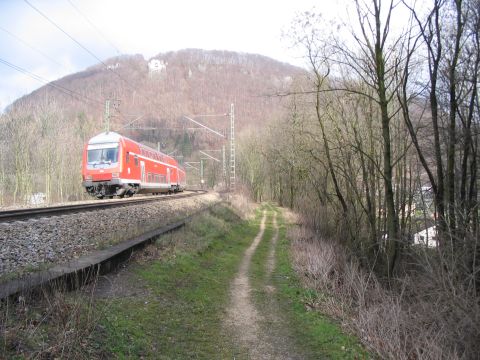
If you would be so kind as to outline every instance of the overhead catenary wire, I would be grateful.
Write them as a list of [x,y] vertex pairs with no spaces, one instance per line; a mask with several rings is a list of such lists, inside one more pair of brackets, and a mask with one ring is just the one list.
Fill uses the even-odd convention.
[[[68,33],[60,26],[52,20],[45,14],[27,0],[24,0],[24,2],[39,14],[51,24],[65,35],[74,42],[81,48],[106,67],[106,69],[114,74],[123,81],[134,91],[138,90],[128,82],[129,81],[109,67],[109,66],[94,53]],[[148,97],[145,98],[155,106],[156,106],[155,101]]]
[[79,46],[93,57],[104,65],[107,66],[101,59],[85,46],[68,33],[51,19],[32,4],[27,0],[23,1],[28,5],[45,19],[51,24],[55,27]]
[[74,98],[76,97],[79,100],[86,103],[87,101],[91,103],[97,104],[101,104],[103,107],[103,103],[97,100],[86,97],[86,96],[74,91],[57,84],[42,77],[21,67],[11,63],[4,59],[0,58],[0,63],[1,63],[17,71],[34,79],[35,80],[40,82],[46,85],[54,88]]
[[119,74],[112,69],[101,59],[94,53],[68,33],[61,27],[28,1],[28,0],[23,1],[28,5],[45,19],[51,24],[65,35],[74,42],[81,48],[106,67],[106,69],[110,71],[122,80],[128,85],[131,86],[128,81]]
[[85,21],[89,23],[90,25],[104,40],[116,51],[118,55],[122,55],[122,53],[114,43],[108,39],[108,37],[87,17],[71,0],[67,0],[68,3],[83,17]]
[[[75,91],[55,83],[55,81],[51,81],[46,79],[39,75],[32,72],[21,67],[11,63],[4,59],[0,58],[0,63],[1,63],[45,85],[46,86],[51,87],[58,90],[63,93],[88,105],[91,103],[98,106],[103,110],[104,102],[94,99],[88,97]],[[122,118],[122,119],[127,120],[125,115],[118,109],[116,110]]]
[[0,26],[0,30],[6,33],[13,38],[24,45],[25,46],[38,53],[53,63],[65,69],[66,70],[71,71],[65,65],[60,63],[56,60],[39,49],[30,44],[26,41],[22,39],[8,30]]

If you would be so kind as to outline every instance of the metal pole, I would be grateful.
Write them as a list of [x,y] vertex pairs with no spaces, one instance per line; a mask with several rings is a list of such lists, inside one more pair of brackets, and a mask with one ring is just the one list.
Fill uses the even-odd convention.
[[110,101],[108,98],[105,102],[105,111],[104,118],[105,132],[108,133],[110,128]]
[[235,141],[234,120],[235,119],[234,112],[234,105],[232,102],[231,106],[230,117],[231,122],[230,135],[230,191],[233,192],[235,191],[235,184],[236,178],[235,167]]
[[223,135],[217,131],[214,130],[193,119],[187,116],[183,115],[183,117],[190,121],[195,123],[196,124],[209,131],[221,137],[224,137],[224,135]]
[[199,150],[200,153],[208,157],[208,158],[213,160],[217,162],[220,162],[220,160],[203,151]]
[[226,175],[226,160],[225,147],[225,143],[222,147],[222,158],[223,176],[223,182],[225,190],[227,186],[226,180],[227,182]]

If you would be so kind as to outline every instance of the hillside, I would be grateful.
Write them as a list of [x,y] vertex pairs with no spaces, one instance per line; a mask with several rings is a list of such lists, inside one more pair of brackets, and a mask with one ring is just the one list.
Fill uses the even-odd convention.
[[[209,51],[190,49],[161,54],[146,60],[140,55],[129,55],[113,58],[74,74],[62,78],[15,101],[0,118],[0,204],[28,202],[31,195],[37,192],[45,193],[48,201],[82,198],[84,191],[81,187],[80,167],[83,145],[89,138],[103,130],[104,103],[107,98],[120,100],[118,108],[111,106],[111,129],[153,147],[160,145],[163,152],[172,153],[181,161],[199,161],[201,155],[197,150],[219,150],[225,144],[224,139],[197,128],[199,127],[182,116],[224,114],[219,117],[200,117],[201,122],[221,132],[228,133],[230,126],[229,116],[230,104],[235,102],[235,118],[237,135],[243,128],[263,125],[282,116],[285,108],[280,97],[270,96],[287,89],[295,76],[301,74],[304,70],[263,56],[222,51]],[[219,163],[207,162],[205,175],[210,185],[218,183],[221,170]],[[134,128],[124,128],[133,121]],[[192,176],[199,175],[193,171]]]
[[[259,55],[220,51],[209,51],[193,49],[158,54],[150,59],[145,59],[140,55],[129,55],[108,59],[103,63],[55,81],[55,85],[75,92],[75,96],[69,96],[59,89],[45,86],[16,101],[10,108],[26,105],[35,108],[46,98],[53,98],[71,117],[82,113],[95,124],[93,131],[100,130],[104,111],[103,101],[108,98],[115,98],[120,101],[119,110],[112,122],[112,128],[117,129],[137,117],[144,116],[134,125],[152,127],[169,130],[160,134],[162,143],[174,136],[175,128],[192,127],[193,123],[187,123],[182,119],[182,115],[191,116],[201,114],[223,114],[229,111],[230,103],[234,102],[238,130],[250,124],[259,124],[276,117],[283,111],[278,99],[269,96],[279,91],[287,89],[295,75],[302,73],[302,69]],[[225,118],[204,118],[202,121],[220,130],[226,129],[229,125]],[[137,131],[130,136],[155,142],[154,136],[146,136],[145,131]],[[78,94],[85,98],[80,99]]]

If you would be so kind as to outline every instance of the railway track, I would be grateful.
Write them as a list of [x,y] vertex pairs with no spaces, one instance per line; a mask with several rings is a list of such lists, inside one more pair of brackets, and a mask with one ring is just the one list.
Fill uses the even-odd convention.
[[[186,212],[183,218],[174,218],[162,222],[154,217],[150,217],[158,226],[151,226],[147,223],[142,223],[145,232],[133,232],[132,236],[127,236],[112,245],[108,242],[106,247],[99,246],[83,253],[78,249],[70,247],[70,243],[78,244],[77,238],[81,232],[80,228],[74,233],[73,238],[68,241],[68,233],[64,236],[64,232],[55,235],[63,244],[59,251],[49,243],[36,248],[35,252],[44,253],[45,247],[60,254],[55,260],[54,265],[44,270],[29,271],[20,276],[5,280],[0,279],[0,302],[7,298],[37,292],[42,293],[46,290],[63,289],[67,290],[79,287],[100,275],[105,274],[115,269],[121,264],[129,260],[133,251],[143,248],[147,244],[155,240],[161,235],[181,228],[196,215],[211,208],[217,201],[209,199],[201,205],[190,213]],[[187,198],[206,193],[206,191],[193,191],[177,196],[151,197],[134,200],[155,201],[162,201]],[[5,260],[11,258],[11,251],[23,251],[29,257],[28,245],[12,247],[10,252],[7,248]],[[67,248],[69,252],[78,251],[79,256],[66,256],[61,252]],[[18,227],[37,227],[37,224],[19,223]],[[136,204],[143,201],[130,201],[126,204],[122,201],[123,206],[127,206],[131,203]],[[45,239],[37,238],[41,244],[45,244]],[[132,208],[130,209],[138,214],[139,209]],[[65,219],[70,223],[77,221],[73,219]],[[52,233],[47,231],[45,236],[50,237]],[[16,225],[12,224],[5,224],[7,228]],[[13,242],[18,243],[18,239],[14,238]],[[164,208],[160,204],[157,208]],[[106,226],[113,226],[109,222]],[[29,237],[28,244],[32,244]],[[24,260],[24,255],[19,258]],[[45,216],[44,213],[37,216]],[[101,205],[106,205],[103,201]],[[148,210],[146,214],[148,219]],[[127,207],[126,211],[130,211]]]
[[148,196],[123,200],[107,201],[100,201],[96,203],[77,204],[45,207],[20,209],[4,211],[0,211],[0,222],[9,222],[44,217],[58,216],[68,214],[96,210],[133,205],[157,201],[166,201],[175,199],[193,197],[207,192],[203,190],[189,190],[188,192],[171,195],[164,195]]

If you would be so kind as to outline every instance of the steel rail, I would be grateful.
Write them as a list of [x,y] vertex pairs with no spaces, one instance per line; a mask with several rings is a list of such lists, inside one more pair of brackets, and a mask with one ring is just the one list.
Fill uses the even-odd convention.
[[76,204],[34,208],[16,209],[14,210],[0,211],[0,222],[9,222],[42,217],[58,216],[66,214],[97,210],[109,208],[119,207],[157,201],[165,201],[195,196],[207,192],[202,190],[188,190],[190,192],[173,195],[161,195],[130,199],[119,201],[99,201],[98,203]]
[[[106,274],[115,269],[121,264],[129,260],[134,250],[140,249],[160,236],[169,232],[174,231],[182,227],[197,215],[209,209],[215,205],[211,205],[203,209],[197,211],[176,222],[166,225],[130,239],[111,246],[105,249],[98,249],[89,254],[76,259],[72,259],[64,263],[60,263],[46,270],[30,273],[20,278],[13,279],[0,284],[0,303],[10,297],[14,297],[26,293],[42,292],[48,289],[58,289],[59,285],[65,284],[59,287],[68,291],[76,289],[88,283],[99,275]],[[188,194],[182,197],[191,197],[207,191],[197,191],[197,194]]]

